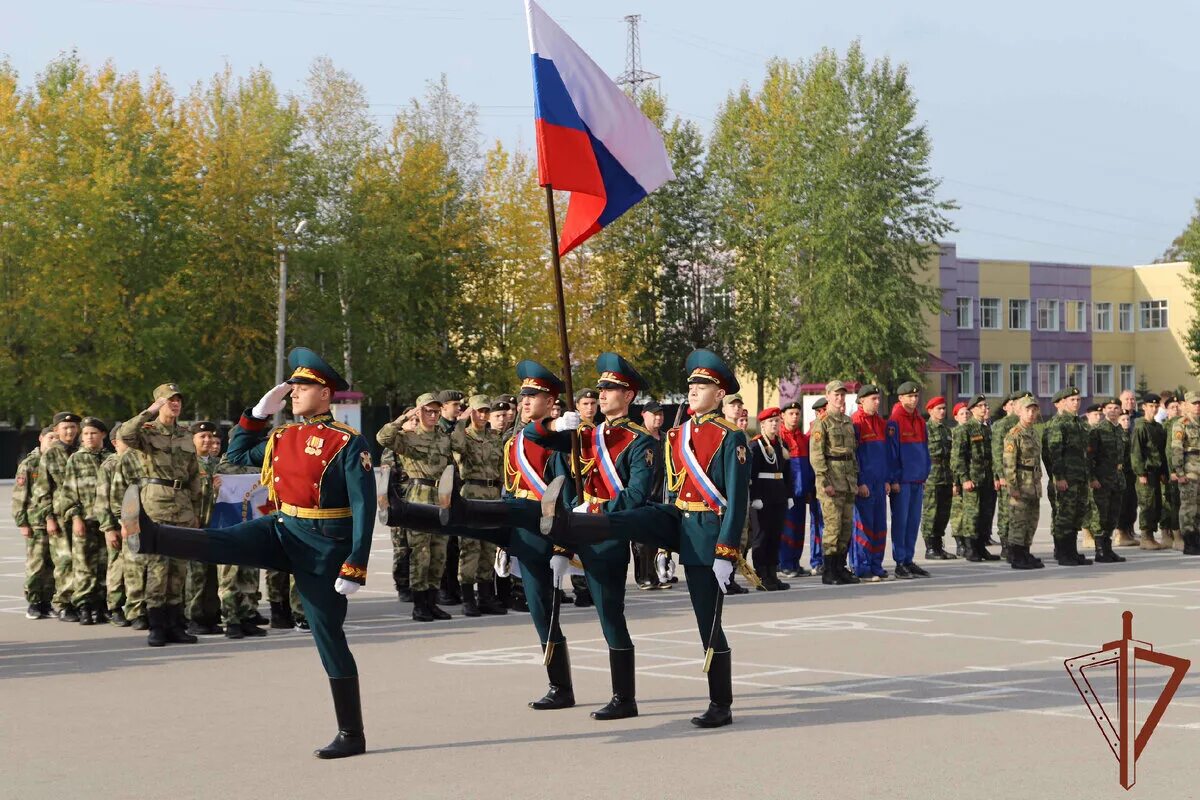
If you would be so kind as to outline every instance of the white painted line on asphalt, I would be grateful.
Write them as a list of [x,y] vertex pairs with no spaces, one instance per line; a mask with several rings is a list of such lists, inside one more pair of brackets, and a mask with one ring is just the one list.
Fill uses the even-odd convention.
[[982,666],[968,665],[963,669],[975,671],[996,672],[1006,672],[1010,669],[1006,667],[990,666]]
[[877,619],[888,621],[924,623],[928,623],[931,621],[927,619],[893,616],[889,615],[885,612],[861,612],[852,614],[849,616]]
[[948,609],[944,608],[929,608],[924,610],[940,613],[977,616],[990,616],[987,612],[972,611]]

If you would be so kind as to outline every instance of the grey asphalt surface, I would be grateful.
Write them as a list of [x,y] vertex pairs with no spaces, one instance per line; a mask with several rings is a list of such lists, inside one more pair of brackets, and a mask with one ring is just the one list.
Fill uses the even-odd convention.
[[[0,798],[342,798],[740,797],[1039,798],[1129,797],[1117,782],[1117,764],[1064,669],[1063,661],[1120,638],[1122,610],[1134,612],[1133,635],[1172,655],[1200,659],[1200,559],[1122,548],[1127,564],[1017,572],[1000,563],[938,562],[932,579],[825,588],[814,578],[794,579],[792,591],[734,597],[726,604],[725,623],[734,653],[735,725],[714,731],[696,730],[687,721],[707,704],[701,650],[684,587],[648,593],[630,586],[627,615],[637,645],[640,718],[601,724],[587,715],[610,697],[606,652],[593,609],[563,608],[579,706],[558,712],[534,712],[525,705],[546,689],[538,641],[526,614],[468,620],[454,606],[452,622],[416,624],[392,593],[388,531],[377,527],[368,585],[351,599],[348,633],[361,673],[369,754],[333,763],[310,757],[336,730],[326,680],[308,634],[274,631],[261,641],[203,637],[199,644],[150,649],[135,631],[24,619],[22,540],[6,514],[0,540]],[[1200,676],[1193,666],[1137,764],[1136,795],[1159,798],[1199,797]],[[1138,666],[1139,713],[1144,718],[1165,680],[1165,669]],[[1116,715],[1112,670],[1091,675],[1098,695]],[[1045,510],[1037,550],[1048,549]],[[11,487],[0,487],[0,507],[7,509]]]

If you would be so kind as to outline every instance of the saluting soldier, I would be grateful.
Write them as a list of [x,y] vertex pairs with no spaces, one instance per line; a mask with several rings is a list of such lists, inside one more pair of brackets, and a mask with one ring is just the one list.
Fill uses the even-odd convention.
[[[488,396],[477,394],[470,397],[467,404],[470,414],[468,424],[455,430],[451,435],[451,447],[463,481],[462,496],[477,500],[499,500],[501,488],[501,433],[488,427],[491,405]],[[477,617],[482,614],[497,615],[505,614],[507,610],[495,596],[493,576],[497,545],[475,538],[461,537],[459,541],[458,579],[465,617]]]
[[1200,419],[1200,393],[1190,391],[1185,394],[1182,406],[1182,416],[1173,428],[1170,444],[1172,466],[1179,489],[1180,499],[1180,529],[1184,545],[1183,554],[1188,555],[1200,555]]
[[814,422],[810,430],[809,451],[824,524],[822,547],[824,563],[822,582],[827,585],[855,584],[860,580],[846,565],[852,534],[856,498],[866,496],[867,488],[859,485],[855,427],[845,412],[846,386],[836,379],[825,386],[826,413]]
[[26,617],[32,620],[46,618],[52,615],[52,599],[55,592],[54,569],[49,539],[46,532],[46,517],[52,513],[51,500],[39,487],[38,479],[42,455],[56,438],[53,427],[47,426],[40,431],[38,445],[18,464],[11,501],[13,521],[25,540],[26,551],[24,593],[28,606]]
[[673,503],[656,503],[611,513],[569,513],[563,503],[551,503],[569,484],[567,477],[559,478],[547,491],[541,530],[557,540],[577,546],[612,541],[643,541],[679,553],[703,646],[712,654],[708,678],[710,702],[706,711],[691,720],[695,726],[709,728],[732,724],[731,652],[718,617],[718,597],[725,591],[738,561],[741,534],[748,507],[748,443],[742,431],[720,414],[721,400],[740,388],[735,375],[716,354],[706,350],[694,350],[687,359],[688,399],[692,417],[668,433],[666,476]]
[[[233,429],[227,455],[231,464],[262,466],[262,478],[278,511],[231,527],[201,531],[155,523],[143,511],[136,492],[128,491],[121,511],[127,543],[134,552],[160,553],[219,564],[241,564],[289,572],[294,575],[330,685],[339,729],[331,744],[314,752],[319,759],[339,758],[365,753],[358,672],[343,629],[348,597],[365,584],[375,515],[375,478],[367,442],[356,430],[335,420],[329,412],[333,393],[349,389],[344,379],[312,350],[300,347],[289,352],[290,379],[267,392]],[[280,410],[290,393],[293,414],[304,419],[269,430],[268,418]]]
[[925,403],[929,419],[926,427],[930,461],[930,470],[922,503],[921,532],[926,545],[925,559],[930,560],[953,560],[957,556],[944,550],[944,540],[953,500],[953,478],[950,468],[951,444],[951,430],[946,424],[947,402],[943,396],[936,396]]
[[1045,564],[1030,552],[1040,513],[1040,501],[1043,483],[1041,466],[1042,462],[1041,443],[1035,424],[1041,408],[1032,396],[1024,395],[1011,403],[1010,412],[1017,422],[1009,427],[1002,445],[1001,471],[1006,489],[1004,494],[1008,512],[1008,540],[1010,555],[1009,563],[1013,569],[1025,570],[1042,568]]
[[990,432],[984,422],[988,413],[986,397],[980,394],[973,397],[966,407],[970,415],[960,429],[956,429],[953,446],[951,467],[961,488],[963,498],[961,531],[967,548],[966,560],[975,562],[999,560],[999,556],[991,554],[986,548],[995,501],[995,491],[991,457]]
[[56,438],[42,454],[37,473],[35,491],[50,503],[50,511],[44,519],[54,567],[55,593],[52,605],[58,609],[58,620],[66,622],[79,622],[79,617],[73,601],[73,578],[71,524],[66,520],[59,520],[54,507],[56,494],[65,482],[66,463],[78,448],[79,424],[82,418],[70,412],[59,412],[54,415],[52,422]]
[[81,447],[67,460],[63,482],[54,496],[55,515],[62,525],[70,526],[72,546],[73,600],[81,625],[91,625],[107,621],[105,614],[107,608],[104,597],[104,541],[95,513],[98,473],[105,456],[103,445],[109,429],[100,419],[88,416],[82,419],[80,437]]
[[[158,522],[189,527],[196,526],[202,498],[202,481],[192,435],[178,423],[184,398],[176,383],[165,383],[155,388],[151,406],[118,428],[118,437],[140,456],[142,476],[138,479],[142,492],[142,502],[151,518]],[[163,554],[146,556],[145,602],[149,626],[147,645],[157,647],[172,643],[195,643],[198,639],[186,631],[183,612],[186,566],[185,561]]]
[[1155,419],[1159,404],[1159,396],[1147,393],[1142,402],[1142,416],[1134,424],[1131,445],[1131,466],[1136,479],[1136,493],[1138,509],[1137,522],[1141,531],[1140,548],[1144,550],[1160,550],[1163,546],[1154,539],[1162,513],[1162,483],[1166,473],[1165,452],[1165,430]]

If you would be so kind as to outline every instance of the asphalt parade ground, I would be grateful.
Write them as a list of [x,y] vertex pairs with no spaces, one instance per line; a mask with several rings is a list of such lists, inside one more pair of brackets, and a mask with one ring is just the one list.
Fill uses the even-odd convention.
[[[388,531],[377,526],[368,585],[351,599],[347,633],[361,672],[368,754],[327,763],[311,757],[336,731],[327,682],[308,634],[274,631],[265,639],[202,638],[198,644],[147,648],[143,632],[24,619],[22,538],[6,516],[0,541],[0,798],[544,798],[768,798],[872,796],[895,798],[1097,798],[1130,796],[1118,785],[1118,765],[1062,664],[1121,638],[1121,612],[1133,611],[1133,635],[1160,652],[1200,661],[1200,559],[1122,547],[1127,564],[1018,572],[999,562],[980,565],[957,561],[926,564],[935,578],[824,588],[817,578],[792,579],[791,591],[732,597],[725,605],[725,625],[733,651],[735,725],[705,732],[688,723],[708,702],[701,648],[684,586],[649,593],[630,585],[626,612],[637,649],[639,718],[597,723],[588,714],[610,698],[607,652],[592,608],[563,607],[578,706],[564,711],[534,712],[525,705],[546,690],[540,650],[527,614],[467,619],[456,605],[452,622],[414,623],[392,590]],[[1200,663],[1194,663],[1140,758],[1133,794],[1157,798],[1200,797]],[[1138,663],[1138,716],[1144,720],[1166,680],[1166,669]],[[1115,720],[1115,672],[1088,673]],[[1035,551],[1048,558],[1047,508]],[[11,486],[0,487],[0,507],[8,508]]]

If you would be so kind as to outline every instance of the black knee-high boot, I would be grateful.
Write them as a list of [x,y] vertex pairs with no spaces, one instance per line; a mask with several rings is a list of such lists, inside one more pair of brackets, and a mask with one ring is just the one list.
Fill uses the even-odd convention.
[[314,751],[314,756],[323,759],[337,759],[365,753],[365,738],[362,719],[359,678],[355,676],[329,679],[338,727],[338,731],[332,742],[325,747]]

